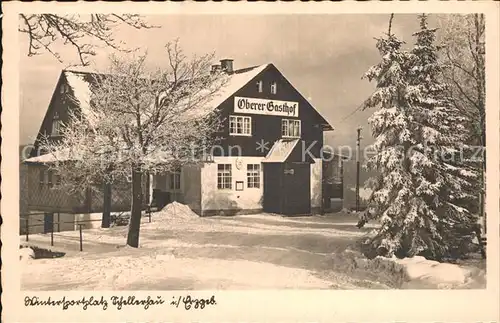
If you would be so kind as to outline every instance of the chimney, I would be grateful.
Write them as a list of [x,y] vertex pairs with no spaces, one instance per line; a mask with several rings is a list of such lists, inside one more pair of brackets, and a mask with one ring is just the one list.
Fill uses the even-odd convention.
[[211,71],[212,73],[216,73],[221,70],[221,65],[216,64],[211,66]]
[[232,74],[233,72],[233,59],[223,59],[221,60],[220,61],[222,70],[229,74]]

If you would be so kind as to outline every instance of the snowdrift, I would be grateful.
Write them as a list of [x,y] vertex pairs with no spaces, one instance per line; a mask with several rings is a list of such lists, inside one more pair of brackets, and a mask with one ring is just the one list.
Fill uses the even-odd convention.
[[34,259],[35,259],[35,254],[33,249],[29,247],[23,247],[19,249],[19,253],[21,262],[28,262]]
[[437,261],[432,261],[420,256],[416,256],[414,257],[401,259],[391,258],[392,261],[403,266],[412,284],[416,286],[420,285],[423,286],[442,288],[466,288],[470,285],[474,285],[479,281],[485,281],[486,277],[486,271],[474,267],[448,263],[441,263]]
[[162,209],[161,211],[154,214],[154,217],[160,220],[167,219],[176,219],[185,220],[196,219],[200,216],[193,211],[192,211],[189,206],[176,202],[172,202]]

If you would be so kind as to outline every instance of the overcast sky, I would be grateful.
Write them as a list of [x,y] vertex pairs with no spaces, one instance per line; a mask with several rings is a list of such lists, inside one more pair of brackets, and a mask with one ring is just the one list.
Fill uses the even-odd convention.
[[[326,135],[327,143],[333,147],[344,145],[354,145],[357,125],[363,126],[364,139],[362,145],[371,142],[367,120],[372,111],[361,111],[342,121],[348,115],[360,105],[373,91],[375,85],[360,77],[371,65],[376,64],[380,58],[373,39],[387,32],[389,15],[347,15],[273,15],[259,16],[215,15],[149,16],[145,20],[162,28],[145,30],[135,30],[124,27],[117,31],[116,38],[132,46],[148,51],[150,65],[165,66],[166,62],[164,44],[178,37],[185,54],[215,52],[218,58],[234,58],[235,69],[272,62],[332,125],[336,130]],[[31,57],[27,56],[28,38],[21,33],[20,42],[20,90],[21,96],[20,119],[20,144],[29,144],[33,142],[46,111],[60,73],[65,66],[48,54]],[[418,28],[417,15],[395,15],[392,31],[411,45],[413,41],[411,34]],[[102,48],[94,59],[95,67],[105,67],[109,52]],[[75,62],[73,49],[60,45],[60,50],[66,63]]]

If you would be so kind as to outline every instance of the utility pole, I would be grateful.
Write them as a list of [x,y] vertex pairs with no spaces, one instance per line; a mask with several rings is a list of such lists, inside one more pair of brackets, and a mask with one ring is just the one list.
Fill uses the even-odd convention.
[[359,195],[360,167],[360,144],[361,138],[362,140],[361,133],[362,127],[358,127],[357,130],[356,152],[356,212],[359,212],[360,204]]

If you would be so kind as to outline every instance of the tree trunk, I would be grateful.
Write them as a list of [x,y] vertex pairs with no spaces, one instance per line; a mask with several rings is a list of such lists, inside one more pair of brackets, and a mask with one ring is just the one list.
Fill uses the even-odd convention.
[[133,167],[132,172],[132,203],[130,220],[127,241],[127,245],[133,247],[138,248],[139,244],[139,236],[141,220],[142,200],[142,173],[137,168]]
[[111,212],[112,190],[111,183],[105,182],[103,186],[103,207],[102,222],[101,227],[104,228],[108,228],[110,227],[111,217]]

